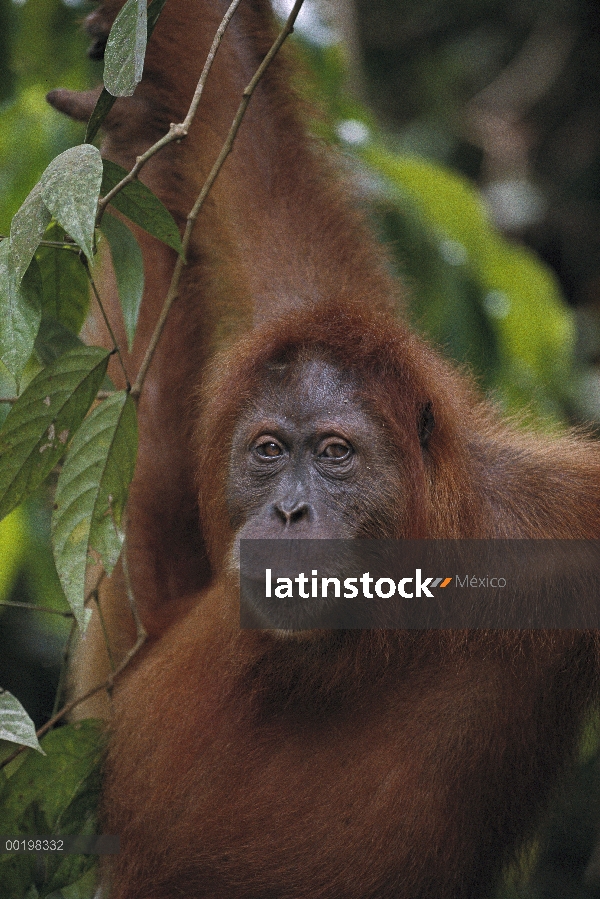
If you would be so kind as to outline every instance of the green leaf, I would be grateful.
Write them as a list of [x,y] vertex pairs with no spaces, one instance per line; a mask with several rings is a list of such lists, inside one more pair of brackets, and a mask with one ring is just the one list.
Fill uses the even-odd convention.
[[44,202],[51,214],[84,252],[89,260],[92,261],[95,220],[98,200],[102,178],[102,160],[97,148],[88,144],[82,144],[64,151],[51,162],[40,179],[41,191]]
[[35,749],[44,754],[42,749],[37,739],[33,722],[25,710],[14,696],[8,692],[0,688],[0,740],[5,740]]
[[104,88],[103,88],[97,101],[91,116],[88,122],[84,139],[85,143],[92,143],[105,119],[115,103],[116,97],[114,97]]
[[128,227],[114,216],[105,213],[100,227],[109,244],[129,347],[132,347],[144,288],[144,272],[142,252],[134,236]]
[[134,403],[125,391],[121,391],[101,403],[90,415],[77,432],[58,481],[52,525],[53,548],[58,573],[65,593],[78,622],[83,620],[86,569],[91,552],[99,555],[109,575],[119,557],[123,540],[120,526],[129,484],[133,476],[137,449],[137,423]]
[[34,855],[29,853],[9,854],[0,855],[0,881],[2,885],[4,899],[39,899],[39,894],[33,884],[36,873],[36,860]]
[[148,39],[149,40],[160,15],[165,5],[166,0],[151,0],[147,10],[147,17]]
[[110,354],[102,348],[82,346],[66,352],[53,364],[38,374],[12,407],[0,432],[0,519],[6,515],[37,488],[64,454],[76,430],[81,424],[94,400],[105,375]]
[[51,318],[43,318],[40,327],[35,343],[35,351],[39,359],[44,366],[52,365],[64,352],[83,346],[83,342],[71,331],[59,322]]
[[[45,756],[30,752],[24,755],[20,767],[11,766],[0,797],[0,825],[5,833],[22,838],[38,835],[90,835],[98,832],[97,810],[101,785],[101,763],[105,746],[100,722],[87,720],[52,730],[41,741]],[[88,878],[85,873],[96,866],[94,856],[59,853],[47,853],[36,867],[15,866],[13,861],[26,859],[28,855],[0,855],[0,881],[3,899],[23,899],[31,894],[30,884],[35,883],[41,897],[60,894],[66,899],[90,899],[94,891],[93,872]]]
[[[93,866],[95,861],[94,856],[78,854],[65,854],[55,853],[46,859],[46,873],[43,896],[55,895],[58,889],[61,899],[78,896],[69,889],[70,885],[79,880],[82,874]],[[97,833],[98,827],[97,812],[98,794],[87,790],[76,797],[62,814],[57,825],[57,830],[62,833],[75,834],[80,837],[93,836]],[[85,894],[85,899],[92,899],[94,892]],[[99,785],[100,777],[97,771],[95,779]]]
[[23,277],[20,286],[17,287],[15,273],[12,264],[9,241],[4,239],[0,244],[0,358],[17,382],[17,387],[21,375],[32,353],[41,318],[41,298],[42,292],[41,279],[37,265],[32,262]]
[[[48,247],[44,246],[38,249],[36,256],[42,278],[43,293],[42,300],[43,316],[61,323],[74,334],[78,334],[88,314],[90,293],[87,275],[78,253],[74,248]],[[60,242],[64,240],[65,232],[60,226],[53,223],[44,236],[46,240]]]
[[41,239],[51,219],[51,215],[43,201],[41,183],[39,181],[34,187],[13,218],[11,223],[10,236],[10,248],[17,286],[21,281],[39,245]]
[[[141,182],[137,180],[126,185],[111,201],[112,205],[124,215],[143,229],[181,254],[183,250],[179,230],[171,214],[151,190]],[[125,177],[128,173],[125,169],[109,160],[103,159],[104,171],[101,189],[101,195],[105,195]]]
[[58,829],[65,813],[77,797],[89,792],[91,801],[97,802],[99,787],[99,768],[103,754],[104,745],[102,727],[98,721],[86,720],[67,725],[49,732],[41,740],[44,757],[29,752],[19,768],[10,775],[2,796],[2,822],[9,821],[15,836],[24,835],[29,832],[22,826],[27,816],[27,810],[36,805],[39,811],[36,817],[46,821],[50,834],[70,833]]
[[114,22],[109,35],[105,50],[104,83],[109,93],[116,97],[131,96],[142,77],[147,38],[147,0],[127,0]]
[[[85,136],[85,143],[92,143],[106,117],[112,108],[116,99],[104,88],[103,88],[88,123]],[[149,40],[162,10],[167,0],[152,0],[147,9],[147,40]]]
[[91,868],[80,878],[59,890],[54,891],[46,896],[45,899],[91,899],[96,893],[96,887],[98,879],[97,863],[94,862]]

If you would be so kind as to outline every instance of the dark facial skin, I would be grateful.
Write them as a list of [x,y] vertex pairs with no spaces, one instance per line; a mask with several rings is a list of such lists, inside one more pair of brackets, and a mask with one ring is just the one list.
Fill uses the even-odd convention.
[[365,407],[353,380],[326,361],[315,359],[274,371],[265,389],[239,421],[233,437],[228,484],[228,507],[237,538],[277,539],[282,538],[320,539],[393,536],[395,523],[403,511],[398,462],[382,426]]
[[[273,369],[262,392],[240,419],[233,436],[228,483],[228,508],[236,535],[233,556],[237,558],[239,539],[279,540],[297,538],[315,543],[298,543],[290,559],[289,550],[281,543],[281,558],[268,543],[262,550],[256,549],[251,564],[246,556],[242,592],[243,627],[273,628],[286,633],[339,626],[340,616],[339,601],[264,598],[264,568],[271,567],[275,575],[294,576],[295,571],[318,569],[323,576],[339,574],[340,546],[324,545],[323,540],[394,536],[397,519],[404,514],[404,490],[401,480],[401,467],[382,426],[364,404],[351,377],[319,358]],[[251,573],[256,566],[256,579]]]

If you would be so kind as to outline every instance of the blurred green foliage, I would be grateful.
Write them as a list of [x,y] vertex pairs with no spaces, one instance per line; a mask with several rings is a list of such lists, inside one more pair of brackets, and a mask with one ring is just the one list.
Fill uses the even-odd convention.
[[353,0],[355,35],[352,54],[362,62],[359,87],[388,126],[395,150],[420,154],[476,179],[501,227],[526,244],[550,264],[576,317],[577,335],[575,350],[578,371],[569,381],[566,407],[570,420],[600,421],[600,122],[600,6],[596,0],[454,0]]
[[[62,835],[87,836],[97,833],[97,807],[100,790],[100,766],[104,744],[101,727],[97,722],[86,721],[68,725],[47,734],[42,741],[44,756],[34,751],[22,755],[0,772],[0,804],[4,834],[17,838],[33,834],[57,838]],[[80,896],[90,897],[93,893],[95,874],[88,874],[95,864],[95,857],[52,852],[38,856],[34,853],[8,853],[0,855],[0,881],[3,899],[55,899]],[[0,741],[0,760],[15,747]],[[72,893],[61,893],[64,888],[71,889]],[[47,789],[50,782],[54,789]]]
[[[52,158],[83,138],[84,127],[55,112],[45,101],[46,92],[55,87],[88,88],[94,77],[94,66],[85,55],[88,39],[78,26],[86,7],[67,5],[59,0],[36,0],[20,4],[7,0],[0,0],[0,235],[7,236],[11,219]],[[0,524],[0,600],[12,599],[57,608],[64,608],[66,604],[56,574],[50,549],[47,492],[45,487],[37,498],[13,513]],[[40,613],[25,613],[0,607],[0,684],[14,690],[40,724],[41,698],[48,703],[47,679],[48,665],[56,666],[56,651],[63,645],[70,624],[53,614],[40,620]],[[0,396],[12,396],[15,389],[14,381],[0,362]],[[42,682],[32,681],[30,675],[41,666]],[[8,405],[0,403],[0,424],[8,412]],[[40,368],[33,362],[25,382]],[[19,624],[27,630],[27,642],[18,631]]]
[[52,88],[60,86],[76,89],[88,87],[91,79],[91,66],[86,55],[86,37],[77,26],[81,16],[81,8],[70,8],[58,0],[37,0],[17,6],[10,0],[0,0],[0,59],[0,93],[2,126],[0,130],[0,234],[6,235],[13,215],[52,158],[82,138],[84,128],[53,111],[45,101],[45,95]]
[[450,356],[470,369],[481,386],[490,392],[506,412],[529,409],[531,419],[555,423],[570,415],[579,374],[574,367],[575,325],[573,312],[564,301],[558,281],[549,267],[525,247],[506,238],[491,224],[479,192],[464,176],[431,159],[394,152],[366,109],[346,95],[346,68],[340,47],[306,47],[306,69],[314,73],[310,98],[324,111],[315,128],[320,138],[336,142],[351,163],[354,177],[384,241],[388,244],[396,272],[407,288],[409,312],[415,325]]
[[24,561],[26,544],[23,509],[19,508],[0,522],[0,600],[8,597],[12,591],[19,570]]

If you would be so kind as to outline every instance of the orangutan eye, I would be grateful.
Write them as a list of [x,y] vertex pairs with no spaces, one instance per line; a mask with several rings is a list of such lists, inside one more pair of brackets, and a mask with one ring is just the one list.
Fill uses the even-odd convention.
[[284,451],[280,444],[276,440],[266,440],[256,445],[253,451],[260,457],[266,459],[273,459],[282,456]]
[[322,448],[319,454],[319,458],[338,461],[344,460],[349,458],[353,451],[351,446],[344,441],[336,440],[332,440]]

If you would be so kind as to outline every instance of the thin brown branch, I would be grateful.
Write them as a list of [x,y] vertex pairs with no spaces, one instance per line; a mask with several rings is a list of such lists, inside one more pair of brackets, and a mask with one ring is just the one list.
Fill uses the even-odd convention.
[[126,385],[126,389],[130,391],[131,385],[121,352],[107,315],[86,259],[84,265],[92,290],[101,312],[104,321],[108,331],[113,345],[113,349],[119,360],[125,379]]
[[12,753],[0,762],[0,770],[7,766],[22,753],[30,747],[20,745]]
[[41,240],[38,246],[45,247],[54,247],[69,250],[73,252],[79,253],[79,247],[74,243],[70,241],[59,241]]
[[100,587],[103,580],[107,577],[105,569],[101,566],[98,578],[94,587],[89,592],[85,599],[85,604],[86,608],[93,601],[95,604],[98,615],[111,670],[114,671],[116,667],[113,658],[112,649],[100,601]]
[[[102,390],[97,392],[96,399],[101,400],[106,399],[113,395],[114,395],[115,391]],[[0,404],[7,404],[12,405],[16,403],[21,397],[13,396],[11,397],[0,397]]]
[[[131,581],[127,555],[127,538],[125,535],[121,557],[121,561],[129,605],[135,623],[137,639],[136,644],[141,640],[142,646],[147,638],[147,633],[142,623],[137,607]],[[122,524],[123,532],[127,535],[127,507],[123,516]]]
[[[42,247],[54,247],[62,249],[68,249],[78,253],[80,250],[78,245],[68,237],[63,241],[41,240],[38,245]],[[9,235],[0,235],[0,241],[2,240],[9,239]]]
[[77,622],[73,619],[69,634],[63,652],[59,680],[56,691],[52,714],[53,717],[59,710],[63,694],[65,692],[72,646],[78,627]]
[[102,198],[98,202],[96,225],[99,225],[107,206],[118,192],[137,178],[144,165],[157,153],[170,143],[185,138],[189,132],[190,127],[198,108],[210,70],[227,27],[241,0],[233,0],[226,12],[216,32],[188,111],[184,120],[178,124],[172,123],[168,133],[161,138],[140,156],[136,160],[135,164],[129,173]]
[[116,671],[116,666],[112,650],[109,633],[99,599],[99,592],[95,591],[94,599],[102,633],[111,671],[112,672]]
[[182,242],[184,255],[178,257],[165,301],[134,385],[131,391],[132,398],[137,401],[140,395],[145,379],[172,305],[176,298],[183,269],[185,255],[190,242],[192,231],[198,215],[232,148],[254,90],[286,39],[293,31],[293,27],[304,0],[297,0],[279,34],[249,83],[243,92],[241,101],[224,144],[211,170],[194,205],[188,216]]
[[[66,704],[59,710],[54,709],[51,718],[35,733],[39,739],[64,717],[79,705],[100,691],[112,689],[114,679],[126,665],[122,663],[111,675],[109,679],[103,683],[96,686],[86,693]],[[94,586],[85,597],[85,605],[93,598],[98,596],[99,587],[106,575],[105,571],[101,570]],[[5,767],[29,747],[19,746],[10,755],[0,762],[0,770]],[[65,647],[64,659],[66,660],[70,652],[70,645],[77,628],[75,619]],[[3,602],[0,605],[10,605],[28,608],[32,608],[30,604]],[[61,670],[61,680],[56,694],[58,699],[64,679]],[[132,649],[128,654],[127,661],[135,654]],[[58,614],[69,615],[74,618],[73,614],[63,612]],[[42,607],[40,611],[53,611]],[[139,649],[136,642],[135,650]],[[66,664],[62,670],[66,671]]]
[[205,85],[217,51],[224,35],[226,29],[241,0],[234,0],[229,7],[218,28],[209,51],[204,67],[187,114],[183,122],[179,127],[181,132],[180,136],[187,136],[193,120],[197,111]]
[[68,702],[51,718],[35,732],[39,740],[42,737],[58,723],[80,705],[103,690],[112,690],[115,680],[128,665],[144,644],[145,640],[138,639],[117,668],[106,680],[78,696]]
[[59,610],[50,608],[37,604],[33,604],[22,602],[6,600],[2,600],[0,603],[0,607],[6,607],[26,609],[27,610],[52,614],[67,618],[73,618],[74,616],[70,610]]
[[117,678],[143,646],[146,640],[146,635],[138,638],[135,644],[128,652],[118,666],[115,671],[111,673],[107,679],[64,705],[59,712],[46,722],[36,733],[39,739],[46,733],[60,720],[71,713],[76,708],[98,693],[104,690],[111,691]]
[[[115,671],[104,681],[67,703],[42,726],[35,732],[39,740],[60,721],[67,716],[76,708],[101,691],[111,691],[117,678],[143,646],[146,640],[146,636],[138,638],[137,642],[126,655]],[[0,769],[6,766],[29,747],[19,746],[12,754],[0,762]]]

